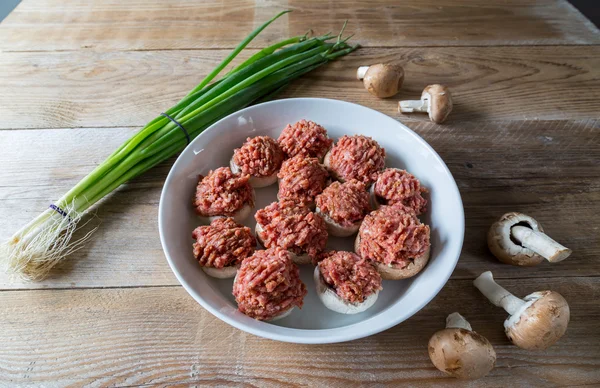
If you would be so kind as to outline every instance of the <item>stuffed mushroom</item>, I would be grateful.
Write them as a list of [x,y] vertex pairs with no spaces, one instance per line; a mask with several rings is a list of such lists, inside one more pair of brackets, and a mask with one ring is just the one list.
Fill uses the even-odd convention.
[[354,179],[344,183],[335,182],[326,188],[321,194],[316,197],[316,213],[322,216],[327,226],[328,234],[340,237],[347,237],[357,232],[363,219],[371,210],[369,202],[369,196],[363,183]]
[[269,186],[277,181],[277,174],[284,159],[284,154],[279,145],[274,139],[268,136],[259,136],[252,138],[247,138],[246,142],[239,148],[235,149],[230,164],[231,170],[235,173],[250,175],[249,182],[253,187],[258,188]]
[[272,321],[283,318],[291,313],[295,307],[301,308],[303,304],[303,299],[307,293],[306,287],[300,279],[298,267],[292,261],[289,252],[279,248],[256,251],[253,255],[243,261],[234,281],[233,288],[233,294],[238,305],[239,311],[252,318],[265,321]]
[[308,207],[289,200],[275,202],[256,212],[255,217],[257,222],[256,233],[258,240],[267,248],[279,247],[290,252],[293,261],[298,265],[308,264],[316,260],[318,256],[325,248],[328,236],[326,225],[322,217],[311,211]]
[[362,312],[374,305],[381,289],[381,277],[372,263],[351,252],[334,251],[326,253],[323,259],[317,265],[314,272],[314,279],[318,297],[327,308],[333,311],[344,314],[354,314]]
[[327,154],[324,160],[324,164],[331,172],[334,177],[340,181],[344,182],[352,179],[356,179],[368,186],[375,181],[378,172],[382,170],[385,166],[385,150],[372,138],[361,135],[353,136],[342,136]]
[[389,279],[394,280],[412,277],[421,271],[428,262],[430,253],[430,228],[420,222],[415,213],[411,209],[398,204],[393,206],[384,206],[366,216],[360,228],[355,243],[355,251],[363,258],[372,260],[375,264],[383,279]]
[[193,204],[198,215],[211,221],[216,218],[223,217],[231,217],[237,222],[241,222],[249,216],[254,208],[254,191],[250,184],[248,175],[234,174],[229,167],[222,167],[208,173],[208,175],[199,179]]
[[206,226],[200,226],[193,231],[192,236],[196,241],[193,245],[193,252],[194,256],[198,261],[204,272],[213,277],[220,278],[231,278],[235,276],[241,262],[246,258],[253,254],[256,246],[256,240],[252,234],[250,228],[240,225],[231,218],[217,218],[212,221],[210,225]]

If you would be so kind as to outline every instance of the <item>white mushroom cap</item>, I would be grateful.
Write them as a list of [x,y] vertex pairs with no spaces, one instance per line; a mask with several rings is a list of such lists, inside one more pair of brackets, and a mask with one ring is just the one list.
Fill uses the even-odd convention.
[[208,275],[215,278],[224,279],[236,277],[237,271],[240,267],[239,263],[238,265],[234,266],[228,266],[221,268],[210,267],[202,266],[202,270]]
[[553,291],[542,291],[530,294],[524,298],[525,303],[518,312],[507,319],[504,324],[507,337],[516,345],[521,348],[531,350],[541,350],[546,349],[555,343],[565,334],[570,318],[570,310],[567,302],[561,295]]
[[360,67],[357,72],[357,78],[362,79],[365,89],[371,94],[380,98],[385,98],[394,96],[401,87],[404,79],[404,71],[401,65],[395,64],[376,64],[368,67],[365,72],[365,67]]
[[556,342],[566,331],[570,317],[570,311],[567,301],[559,294],[552,291],[544,291],[532,293],[523,299],[516,297],[495,282],[491,271],[486,271],[474,280],[474,285],[494,304],[505,309],[511,315],[504,323],[506,335],[514,344],[524,349],[534,350],[547,348]]
[[505,214],[491,226],[488,232],[487,239],[489,248],[496,258],[502,262],[508,264],[522,266],[532,266],[541,263],[545,258],[552,262],[562,261],[571,254],[571,250],[557,243],[544,234],[542,226],[533,218],[525,214],[514,212],[510,212]]
[[[312,263],[311,257],[307,254],[302,254],[298,255],[288,249],[288,253],[289,253],[293,262],[298,265],[307,265]],[[255,228],[255,232],[257,239],[261,244],[261,245],[265,246],[263,237],[262,236],[263,229],[261,225],[257,223]]]
[[364,311],[374,305],[378,297],[379,291],[376,292],[370,295],[361,303],[352,303],[347,301],[342,298],[331,288],[327,284],[321,275],[318,264],[315,268],[313,276],[316,287],[317,294],[319,298],[326,307],[331,310],[343,314],[356,314]]
[[472,330],[468,322],[459,313],[453,313],[448,316],[446,328],[435,333],[429,341],[429,355],[432,362],[437,369],[453,377],[461,379],[478,379],[488,374],[494,367],[496,359],[496,354],[490,342],[484,337]]
[[362,221],[357,222],[350,226],[344,226],[339,224],[332,219],[326,214],[321,211],[319,207],[316,207],[315,212],[321,216],[325,222],[327,227],[328,234],[332,236],[343,237],[347,237],[352,235],[356,233],[361,225]]
[[[254,188],[260,188],[269,186],[277,182],[277,170],[269,176],[250,176],[249,181],[250,185]],[[241,169],[234,161],[232,156],[230,163],[230,167],[231,171],[235,174],[241,173]]]
[[[420,256],[415,258],[404,268],[394,265],[388,265],[379,262],[373,261],[373,263],[383,279],[390,280],[398,280],[412,277],[416,275],[425,267],[429,260],[430,256],[430,247]],[[359,248],[361,238],[359,233],[355,240],[354,249],[357,254],[361,256]]]

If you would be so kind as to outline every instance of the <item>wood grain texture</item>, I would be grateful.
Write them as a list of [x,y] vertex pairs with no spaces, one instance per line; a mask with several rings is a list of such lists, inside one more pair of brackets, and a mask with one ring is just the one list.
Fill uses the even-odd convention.
[[[452,278],[458,279],[471,278],[488,269],[493,270],[497,278],[538,277],[555,276],[558,270],[562,276],[600,276],[600,230],[596,218],[600,211],[600,120],[576,121],[503,121],[456,123],[440,126],[429,123],[406,123],[434,147],[448,165],[458,184],[464,202],[466,217],[466,235],[462,256]],[[40,283],[10,282],[6,275],[0,275],[0,288],[46,288],[161,285],[178,284],[165,261],[159,241],[156,221],[160,192],[171,164],[171,159],[121,188],[99,206],[85,231],[96,225],[100,227],[89,244],[56,269],[50,279]],[[0,239],[5,239],[63,194],[124,140],[134,132],[135,128],[83,128],[71,129],[0,131],[0,220]],[[508,211],[520,211],[531,215],[543,224],[548,234],[574,251],[573,256],[563,262],[552,265],[545,263],[532,268],[519,268],[501,264],[488,252],[485,241],[486,231],[496,218]]]
[[493,2],[482,0],[415,0],[396,2],[377,0],[366,3],[352,1],[294,0],[271,1],[231,0],[208,1],[182,0],[142,0],[126,1],[112,0],[92,2],[85,0],[40,0],[23,2],[0,26],[0,51],[43,51],[92,49],[102,51],[129,50],[209,48],[235,47],[250,31],[282,10],[289,9],[295,11],[271,26],[252,43],[252,47],[260,47],[289,35],[301,35],[311,28],[318,32],[338,31],[345,20],[349,20],[348,32],[357,32],[357,42],[369,46],[434,46],[576,44],[599,44],[600,40],[597,28],[564,0],[549,0],[544,2],[516,0]]
[[[434,386],[444,383],[454,386],[489,387],[526,386],[568,386],[600,384],[600,312],[597,300],[598,278],[550,278],[530,281],[506,280],[501,284],[520,296],[547,288],[560,292],[571,305],[571,321],[567,333],[556,345],[543,352],[525,351],[511,345],[504,335],[502,324],[507,314],[487,302],[467,280],[452,280],[431,303],[408,321],[375,336],[347,343],[327,345],[307,345],[287,344],[261,339],[228,326],[205,311],[180,287],[127,289],[41,291],[14,291],[0,293],[0,313],[11,318],[0,320],[0,380],[9,385],[98,386],[128,386],[144,384],[194,384],[275,386],[370,386],[374,384]],[[490,340],[498,355],[497,367],[485,378],[468,384],[444,377],[429,361],[426,344],[432,334],[443,327],[446,314],[454,311],[462,311],[475,329]]]
[[[396,118],[398,99],[418,99],[425,85],[436,83],[447,84],[454,94],[455,108],[449,120],[455,123],[477,120],[553,120],[598,118],[600,110],[600,46],[571,46],[558,49],[550,47],[477,47],[462,48],[361,49],[339,61],[330,63],[293,82],[279,97],[324,97],[342,99],[368,106]],[[43,128],[141,126],[174,104],[198,83],[229,51],[223,50],[135,52],[101,53],[94,52],[26,53],[3,53],[0,58],[0,128]],[[396,62],[405,67],[406,76],[402,91],[394,98],[383,100],[372,97],[354,77],[358,66],[378,62]],[[402,115],[402,121],[429,121],[426,114]]]

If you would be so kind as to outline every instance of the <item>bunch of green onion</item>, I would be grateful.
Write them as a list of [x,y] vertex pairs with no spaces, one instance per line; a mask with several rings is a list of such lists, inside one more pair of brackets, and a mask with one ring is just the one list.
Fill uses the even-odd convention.
[[[8,272],[30,280],[40,280],[47,276],[51,268],[65,257],[82,246],[89,234],[75,242],[70,240],[81,217],[89,208],[121,185],[181,151],[187,144],[187,139],[183,131],[167,117],[161,115],[151,121],[127,141],[48,209],[16,233],[2,247],[0,260],[4,261]],[[275,20],[289,11],[284,11],[255,30],[234,49],[206,78],[178,103],[165,112],[183,126],[192,139],[213,123],[242,108],[273,95],[294,79],[336,58],[347,54],[357,48],[346,43],[349,38],[342,39],[343,27],[335,42],[327,42],[336,38],[328,34],[317,37],[298,36],[287,39],[260,50],[217,81],[210,83],[259,33]]]

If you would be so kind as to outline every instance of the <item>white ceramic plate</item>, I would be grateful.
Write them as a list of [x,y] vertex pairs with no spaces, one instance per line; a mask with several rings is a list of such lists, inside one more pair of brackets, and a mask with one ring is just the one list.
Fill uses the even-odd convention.
[[[464,219],[463,206],[457,186],[445,164],[433,149],[420,137],[404,125],[381,113],[358,105],[336,100],[313,98],[301,98],[272,101],[244,109],[221,120],[206,130],[185,149],[174,164],[166,180],[160,200],[158,221],[161,241],[167,260],[177,278],[192,297],[215,316],[237,328],[256,335],[276,340],[300,343],[334,343],[365,337],[387,329],[409,318],[427,304],[445,284],[457,263],[462,247],[464,231]],[[234,148],[241,146],[247,137],[266,135],[276,138],[288,123],[294,123],[301,119],[312,120],[324,126],[332,138],[337,139],[343,135],[364,134],[377,140],[387,153],[386,166],[403,168],[415,175],[430,190],[428,212],[420,218],[431,227],[431,261],[420,274],[411,279],[399,281],[383,281],[383,288],[375,305],[365,312],[354,315],[342,315],[326,309],[317,298],[312,278],[313,266],[301,267],[301,276],[308,290],[303,309],[297,309],[286,318],[272,323],[259,322],[238,312],[232,293],[232,280],[220,280],[209,277],[202,271],[192,253],[192,230],[200,224],[192,205],[198,175],[228,164]],[[276,200],[276,185],[257,190],[257,210]],[[352,250],[352,238],[329,238],[328,249]],[[245,222],[254,231],[255,219],[251,217]]]

